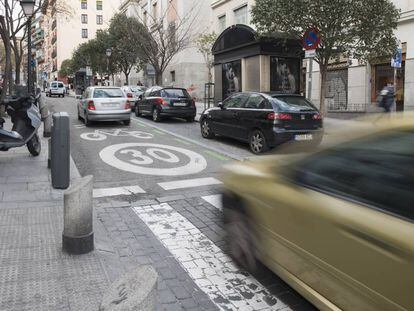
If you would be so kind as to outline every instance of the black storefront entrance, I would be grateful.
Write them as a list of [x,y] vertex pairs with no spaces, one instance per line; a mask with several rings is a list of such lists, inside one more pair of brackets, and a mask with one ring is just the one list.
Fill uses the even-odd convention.
[[280,36],[279,38],[259,38],[256,32],[248,26],[244,25],[233,25],[222,32],[216,41],[213,47],[213,51],[215,66],[215,99],[216,103],[221,101],[234,92],[247,91],[254,91],[288,93],[299,93],[303,84],[301,72],[303,55],[303,51],[300,41]]

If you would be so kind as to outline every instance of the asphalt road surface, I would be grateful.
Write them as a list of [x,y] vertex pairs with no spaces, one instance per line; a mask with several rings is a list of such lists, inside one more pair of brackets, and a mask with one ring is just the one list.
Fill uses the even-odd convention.
[[[220,174],[223,165],[252,156],[247,145],[222,138],[207,141],[201,137],[199,123],[190,123],[177,119],[167,120],[161,123],[155,123],[148,119],[132,117],[130,127],[116,122],[94,124],[87,128],[82,121],[77,119],[76,100],[70,97],[45,99],[53,112],[67,111],[71,118],[71,154],[81,176],[94,175],[94,198],[100,202],[109,202],[115,200],[129,201],[137,206],[133,208],[136,221],[146,226],[174,259],[186,272],[188,277],[211,301],[211,310],[315,310],[310,304],[275,275],[266,269],[256,276],[251,276],[235,267],[227,258],[222,225],[220,199]],[[186,258],[194,258],[197,267],[212,265],[205,259],[216,260],[216,271],[207,271],[200,277],[200,269],[195,269]],[[161,198],[160,204],[144,207],[136,202]],[[184,239],[184,246],[170,244],[171,238],[180,234]],[[181,304],[182,309],[187,310],[191,308]],[[197,242],[191,239],[197,235]],[[229,287],[235,291],[230,293]],[[201,309],[196,306],[193,310]]]

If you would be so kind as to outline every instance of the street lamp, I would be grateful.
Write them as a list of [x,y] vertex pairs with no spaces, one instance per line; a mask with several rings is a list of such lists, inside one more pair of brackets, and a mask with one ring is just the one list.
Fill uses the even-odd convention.
[[112,54],[112,48],[107,48],[109,49],[106,49],[107,62],[107,66],[108,82],[109,80],[109,74],[110,76],[109,69],[109,64],[110,58]]
[[29,94],[31,94],[32,88],[32,57],[31,52],[32,54],[31,32],[30,34],[31,28],[31,23],[32,17],[34,13],[35,4],[35,0],[20,0],[20,4],[26,17],[27,17],[27,27],[28,41],[27,39],[28,45],[28,69],[27,86]]

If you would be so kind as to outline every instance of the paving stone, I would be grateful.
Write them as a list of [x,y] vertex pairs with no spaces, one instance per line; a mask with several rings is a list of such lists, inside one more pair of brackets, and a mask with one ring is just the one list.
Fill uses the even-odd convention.
[[174,303],[177,301],[175,296],[171,290],[170,289],[166,289],[164,290],[158,291],[158,295],[159,301],[163,304],[169,304]]

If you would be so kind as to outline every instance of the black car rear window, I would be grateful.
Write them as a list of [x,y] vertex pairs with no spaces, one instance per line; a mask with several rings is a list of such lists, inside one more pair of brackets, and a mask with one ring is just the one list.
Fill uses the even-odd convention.
[[303,97],[289,96],[274,96],[275,101],[278,106],[283,110],[293,111],[300,110],[316,110],[315,106]]
[[165,89],[161,90],[161,97],[170,98],[188,98],[190,97],[188,93],[185,89]]

